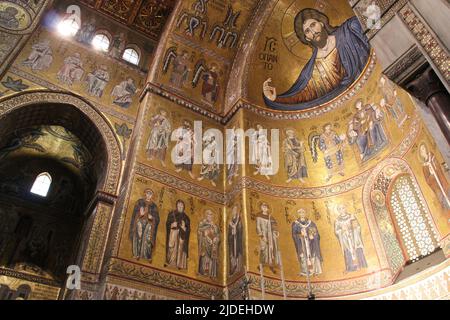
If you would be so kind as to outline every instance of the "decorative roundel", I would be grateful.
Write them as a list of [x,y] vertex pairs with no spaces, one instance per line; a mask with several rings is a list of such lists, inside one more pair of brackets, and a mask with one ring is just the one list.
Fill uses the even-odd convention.
[[377,205],[379,207],[384,207],[385,205],[385,196],[381,191],[377,190],[373,190],[372,194],[371,195],[373,203]]
[[15,31],[19,31],[27,29],[31,24],[32,20],[30,15],[26,9],[19,5],[11,2],[0,1],[0,27],[5,29]]

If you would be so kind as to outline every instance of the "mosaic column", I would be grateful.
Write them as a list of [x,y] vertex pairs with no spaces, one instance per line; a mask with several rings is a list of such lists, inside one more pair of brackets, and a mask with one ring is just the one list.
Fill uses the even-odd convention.
[[52,0],[16,0],[4,1],[0,0],[0,78],[1,78],[17,55],[23,48],[23,47],[40,22],[45,10],[52,2]]
[[112,220],[112,214],[115,203],[117,199],[115,197],[100,191],[97,196],[91,207],[87,212],[92,212],[85,224],[85,227],[82,236],[76,264],[80,268],[81,274],[81,286],[80,290],[66,290],[65,299],[78,299],[76,300],[96,299],[101,297],[100,284],[101,273],[105,260],[107,241],[109,237],[109,232]]

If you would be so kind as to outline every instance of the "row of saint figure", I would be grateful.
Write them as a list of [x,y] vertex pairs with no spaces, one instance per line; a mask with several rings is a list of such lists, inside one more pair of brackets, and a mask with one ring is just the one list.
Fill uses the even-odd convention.
[[[157,251],[157,234],[160,221],[159,209],[153,199],[154,193],[151,189],[146,189],[144,198],[137,201],[134,208],[129,235],[132,245],[133,257],[138,260],[144,259],[151,263],[156,249]],[[190,249],[191,223],[184,201],[178,199],[175,209],[169,212],[166,219],[165,267],[187,270]],[[215,279],[219,273],[219,248],[221,240],[219,227],[214,221],[214,212],[210,209],[205,209],[205,218],[200,221],[197,227],[198,257],[198,274]],[[233,207],[232,216],[228,225],[229,270],[230,276],[242,270],[243,258],[243,227],[238,207]]]
[[[146,189],[144,198],[137,201],[133,213],[129,235],[132,243],[133,257],[138,260],[144,259],[151,263],[157,246],[156,240],[158,228],[160,221],[159,209],[153,200],[154,192],[150,189]],[[314,276],[322,273],[323,257],[321,252],[320,235],[317,225],[309,219],[305,209],[298,209],[297,218],[291,225],[292,237],[300,267],[302,276]],[[170,211],[166,218],[165,267],[187,270],[188,266],[191,230],[191,222],[186,210],[185,203],[179,199],[176,203],[176,209]],[[368,267],[365,256],[360,224],[355,215],[349,213],[344,205],[339,205],[337,209],[339,214],[334,224],[334,232],[339,243],[346,267],[345,272],[353,272]],[[215,279],[219,272],[219,249],[221,240],[219,227],[214,221],[214,212],[210,209],[205,209],[205,216],[199,223],[197,227],[198,257],[198,274]],[[281,254],[279,246],[279,230],[277,221],[273,216],[267,203],[261,203],[260,210],[256,218],[256,231],[259,238],[259,250],[260,268],[266,266],[276,273],[276,268],[281,267]],[[229,258],[229,274],[233,275],[243,270],[243,226],[238,206],[234,206],[230,220],[227,226]]]
[[[313,221],[309,219],[305,209],[299,209],[297,212],[297,218],[291,225],[292,238],[295,245],[301,276],[314,276],[322,274],[323,270],[323,258],[321,250],[320,235],[317,225]],[[356,216],[349,213],[344,205],[339,205],[337,208],[339,215],[336,220],[334,226],[334,231],[341,248],[341,253],[345,261],[345,273],[357,271],[368,267],[364,251],[364,244],[362,239],[361,228]],[[276,274],[276,268],[281,267],[281,254],[279,246],[279,237],[280,233],[277,222],[271,213],[268,203],[261,203],[260,207],[261,211],[256,218],[256,227],[259,238],[259,250],[260,264],[259,271],[264,266],[269,267],[272,272]]]

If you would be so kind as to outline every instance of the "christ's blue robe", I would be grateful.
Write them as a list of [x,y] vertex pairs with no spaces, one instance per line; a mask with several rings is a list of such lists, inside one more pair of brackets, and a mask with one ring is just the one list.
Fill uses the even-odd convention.
[[[366,66],[370,52],[370,44],[367,38],[364,34],[360,23],[356,17],[352,17],[345,22],[332,33],[336,38],[336,45],[341,63],[346,72],[346,74],[340,83],[335,89],[316,99],[310,101],[297,104],[291,104],[279,103],[275,101],[271,101],[264,96],[264,100],[267,106],[273,109],[278,110],[290,111],[295,110],[303,110],[311,108],[327,102],[335,98],[346,90],[360,75]],[[318,51],[316,47],[311,58],[302,71],[298,79],[288,91],[282,94],[277,96],[277,98],[289,98],[294,96],[306,88],[311,79]]]

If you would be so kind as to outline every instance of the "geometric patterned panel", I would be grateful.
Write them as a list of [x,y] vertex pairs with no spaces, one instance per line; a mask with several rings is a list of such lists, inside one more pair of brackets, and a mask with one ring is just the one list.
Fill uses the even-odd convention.
[[100,10],[123,22],[127,23],[132,13],[134,7],[139,0],[102,0]]
[[418,188],[410,176],[401,176],[394,184],[390,198],[390,204],[403,241],[403,244],[408,254],[410,261],[414,262],[434,252],[439,246],[439,239],[432,226],[433,222],[431,216],[426,214],[424,201],[420,198]]
[[114,20],[142,33],[153,40],[158,41],[167,20],[174,7],[176,0],[77,0],[82,3],[106,15]]

